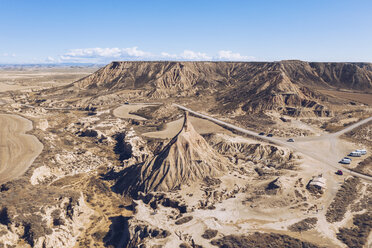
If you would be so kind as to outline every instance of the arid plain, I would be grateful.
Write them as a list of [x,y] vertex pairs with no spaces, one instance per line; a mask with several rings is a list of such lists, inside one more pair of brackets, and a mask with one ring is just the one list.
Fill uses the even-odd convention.
[[[0,247],[316,247],[368,247],[372,245],[372,161],[370,153],[372,148],[372,65],[368,63],[311,63],[300,61],[282,61],[278,62],[113,62],[101,68],[87,67],[26,67],[1,68],[0,76]],[[340,160],[356,149],[365,149],[367,153],[358,157],[352,157],[351,164],[340,164]]]

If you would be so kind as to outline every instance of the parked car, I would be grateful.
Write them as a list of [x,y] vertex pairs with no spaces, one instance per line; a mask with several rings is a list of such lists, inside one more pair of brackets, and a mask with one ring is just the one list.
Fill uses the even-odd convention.
[[342,170],[337,170],[335,174],[338,175],[343,175],[343,174]]
[[364,155],[368,152],[364,149],[358,149],[354,152],[359,152],[362,154],[360,155]]
[[346,159],[352,161],[352,159],[348,157],[344,157],[344,159]]
[[127,105],[130,103],[128,102],[123,103],[126,105]]
[[295,139],[291,138],[286,141],[288,142],[294,142],[294,140]]
[[259,135],[262,136],[266,133],[263,132],[260,132]]
[[339,163],[344,164],[350,164],[351,162],[351,160],[343,158],[343,159],[340,160]]
[[347,156],[356,157],[361,157],[362,154],[360,153],[362,152],[354,151],[352,152]]
[[268,134],[267,137],[273,137],[273,134]]

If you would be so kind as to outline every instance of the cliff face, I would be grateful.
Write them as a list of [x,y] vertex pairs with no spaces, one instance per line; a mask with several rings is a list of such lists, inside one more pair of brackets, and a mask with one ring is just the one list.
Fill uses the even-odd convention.
[[320,78],[325,82],[335,87],[339,87],[343,88],[361,90],[372,89],[372,64],[368,63],[310,63],[311,66]]
[[372,91],[372,65],[368,63],[311,63],[300,61],[281,61],[279,62],[113,62],[95,73],[74,83],[74,87],[79,90],[94,90],[102,92],[114,92],[120,90],[141,90],[145,96],[152,98],[163,98],[185,96],[214,96],[218,102],[223,103],[227,112],[238,110],[249,111],[276,110],[291,114],[293,109],[304,108],[319,115],[326,115],[328,110],[325,106],[326,97],[315,89],[337,88]]
[[327,63],[311,62],[311,63],[299,61],[281,61],[281,68],[293,82],[297,82],[309,86],[317,86],[342,88],[347,89],[361,90],[372,89],[372,63]]
[[179,95],[191,95],[199,91],[228,85],[234,83],[234,81],[246,81],[251,77],[250,73],[245,74],[244,72],[248,72],[255,67],[248,63],[224,63],[202,62],[113,62],[102,68],[93,74],[76,82],[74,86],[83,89],[120,90],[118,89],[147,90],[148,95],[154,98],[160,98]]
[[326,63],[295,61],[264,62],[165,62],[113,62],[94,73],[76,82],[74,85],[80,88],[88,88],[123,89],[148,89],[155,90],[168,89],[170,94],[173,89],[175,93],[178,90],[187,90],[194,87],[204,88],[214,86],[232,86],[250,82],[253,78],[253,82],[260,81],[263,83],[267,80],[271,73],[284,73],[292,83],[299,84],[306,86],[329,86],[340,87],[348,89],[372,89],[372,63]]

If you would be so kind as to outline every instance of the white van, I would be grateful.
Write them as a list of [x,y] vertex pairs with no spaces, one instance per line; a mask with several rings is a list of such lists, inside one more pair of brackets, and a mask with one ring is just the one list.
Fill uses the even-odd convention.
[[363,155],[364,155],[368,152],[364,149],[357,149],[356,152],[360,152],[362,156]]
[[343,158],[340,162],[339,160],[339,163],[344,164],[349,164],[352,162],[350,161],[352,160]]
[[352,152],[347,156],[356,157],[361,157],[362,154],[360,153],[362,152],[354,151]]

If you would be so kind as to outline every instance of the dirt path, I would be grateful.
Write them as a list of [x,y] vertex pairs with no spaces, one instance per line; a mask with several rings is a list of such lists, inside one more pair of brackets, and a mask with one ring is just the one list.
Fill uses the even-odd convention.
[[338,137],[358,127],[371,121],[372,121],[372,117],[368,117],[370,118],[367,118],[354,124],[347,127],[346,128],[335,133],[335,134],[333,135]]
[[0,114],[0,184],[1,184],[14,179],[24,174],[29,167],[41,152],[43,148],[43,146],[35,136],[26,134],[26,132],[32,130],[32,122],[22,117],[15,115]]

